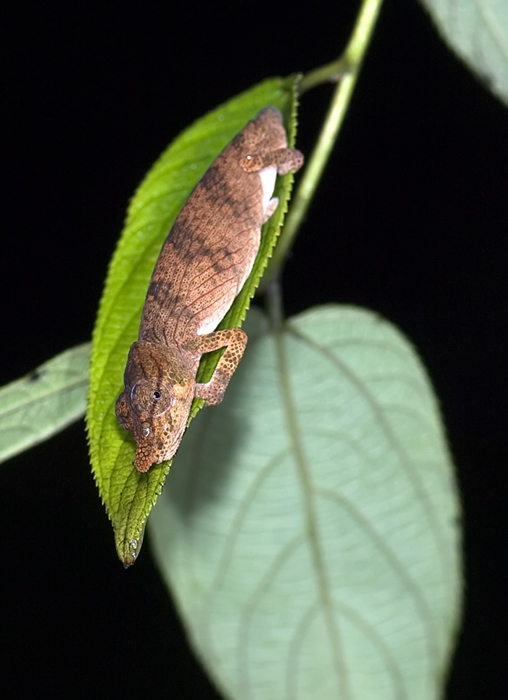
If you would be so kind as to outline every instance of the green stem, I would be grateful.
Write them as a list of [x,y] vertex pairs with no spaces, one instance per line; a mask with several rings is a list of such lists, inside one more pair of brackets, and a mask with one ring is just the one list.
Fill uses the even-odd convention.
[[340,81],[334,93],[330,107],[314,150],[308,161],[304,172],[294,196],[281,234],[272,258],[268,265],[263,278],[262,287],[268,290],[271,280],[280,275],[285,259],[310,205],[329,158],[345,116],[382,4],[382,0],[363,0],[355,25],[345,51],[336,61],[310,72],[302,79],[301,90],[305,91],[318,84],[340,77]]

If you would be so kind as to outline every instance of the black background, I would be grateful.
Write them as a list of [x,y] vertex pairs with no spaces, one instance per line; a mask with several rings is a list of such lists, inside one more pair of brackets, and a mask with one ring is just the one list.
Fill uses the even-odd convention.
[[[289,315],[331,300],[374,308],[399,326],[417,346],[426,363],[442,403],[464,502],[467,574],[466,614],[448,690],[447,698],[504,697],[508,689],[505,671],[506,591],[506,358],[508,113],[448,52],[417,3],[387,1],[336,151],[284,274],[285,309]],[[19,377],[54,355],[90,337],[108,263],[120,231],[127,202],[142,176],[168,142],[196,117],[267,76],[309,70],[335,58],[349,34],[357,2],[315,2],[294,6],[274,3],[173,5],[167,2],[109,2],[97,8],[77,0],[71,3],[20,2],[3,21],[2,153],[0,315],[2,329],[0,384]],[[175,611],[151,560],[148,542],[136,566],[126,572],[116,558],[110,527],[90,474],[82,421],[50,441],[2,465],[0,472],[1,561],[0,566],[0,679],[8,697],[76,697],[217,698],[187,647]],[[308,154],[333,88],[324,86],[304,96],[298,146]]]

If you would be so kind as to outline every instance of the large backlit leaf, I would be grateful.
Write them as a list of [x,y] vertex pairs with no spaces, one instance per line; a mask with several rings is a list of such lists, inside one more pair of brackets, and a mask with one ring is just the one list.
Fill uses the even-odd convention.
[[508,2],[504,0],[442,0],[420,0],[428,10],[445,41],[493,93],[508,106]]
[[5,460],[49,438],[82,416],[85,411],[89,366],[90,344],[87,343],[68,350],[42,365],[25,377],[0,388],[0,462]]
[[178,456],[178,466],[152,515],[150,530],[156,560],[178,606],[194,649],[226,698],[241,700],[328,700],[425,700],[440,697],[456,630],[461,596],[457,497],[451,463],[436,402],[426,374],[412,348],[396,329],[370,312],[347,307],[330,306],[312,310],[286,322],[281,334],[271,334],[259,313],[251,312],[245,326],[250,338],[247,351],[221,406],[203,410],[191,425]]
[[[120,242],[112,260],[93,338],[90,390],[87,417],[92,464],[96,481],[114,528],[117,551],[122,561],[130,565],[138,554],[147,517],[161,490],[170,468],[169,462],[152,467],[147,474],[138,473],[133,466],[135,447],[131,434],[119,427],[114,412],[114,402],[122,388],[124,370],[129,347],[137,338],[140,317],[149,281],[158,253],[177,214],[195,185],[214,159],[239,130],[265,106],[272,105],[279,108],[284,114],[290,142],[294,142],[295,126],[296,78],[274,78],[266,81],[226,103],[196,122],[176,138],[149,172],[132,200]],[[264,228],[260,252],[251,275],[223,325],[235,326],[240,324],[275,241],[283,216],[284,205]],[[284,204],[289,196],[292,178],[290,174],[280,179],[275,193]]]

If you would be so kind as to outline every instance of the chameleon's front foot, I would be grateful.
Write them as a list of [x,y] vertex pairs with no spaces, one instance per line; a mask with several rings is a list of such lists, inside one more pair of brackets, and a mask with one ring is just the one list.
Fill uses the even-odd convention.
[[247,335],[240,328],[235,328],[217,331],[198,338],[193,344],[200,353],[206,353],[223,347],[227,347],[220,360],[210,381],[205,384],[195,384],[195,397],[205,399],[207,405],[218,405],[223,399],[227,386],[243,355],[247,342]]
[[222,402],[225,394],[225,391],[231,377],[218,369],[216,369],[212,378],[208,383],[196,384],[195,391],[195,397],[204,399],[206,406],[216,405]]

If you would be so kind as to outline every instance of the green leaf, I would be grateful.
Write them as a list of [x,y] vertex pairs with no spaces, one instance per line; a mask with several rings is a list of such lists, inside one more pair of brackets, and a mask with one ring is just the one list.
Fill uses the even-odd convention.
[[90,354],[90,344],[86,343],[66,351],[40,366],[28,375],[1,388],[0,393],[0,463],[5,460],[47,439],[81,417],[85,412]]
[[458,3],[454,0],[422,0],[443,38],[450,47],[478,77],[490,91],[508,105],[508,3],[504,0],[462,0]]
[[459,508],[451,463],[436,402],[424,370],[411,346],[393,326],[364,310],[332,305],[309,311],[286,322],[280,334],[271,333],[262,317],[252,310],[246,324],[250,345],[221,405],[197,416],[179,453],[178,467],[151,518],[151,539],[156,560],[178,606],[195,651],[226,698],[257,700],[352,698],[427,700],[440,696],[457,626],[461,594],[458,522]]
[[[123,373],[130,345],[137,339],[140,317],[148,285],[158,253],[177,214],[197,182],[215,158],[239,130],[265,106],[272,105],[280,109],[285,116],[290,144],[294,142],[297,77],[270,79],[231,100],[199,120],[177,137],[151,169],[137,191],[130,205],[124,230],[111,264],[93,337],[90,389],[87,416],[92,466],[101,495],[113,524],[118,555],[125,564],[132,564],[139,551],[147,518],[160,493],[170,468],[170,462],[153,466],[147,474],[138,473],[133,466],[135,447],[131,434],[119,427],[114,412],[114,403],[123,386]],[[221,327],[240,325],[277,236],[283,215],[281,210],[263,229],[261,247],[252,273]],[[288,200],[292,179],[290,174],[279,179],[275,194],[284,202]],[[200,379],[212,370],[208,359],[205,369],[200,371]],[[193,406],[193,416],[199,406]]]

